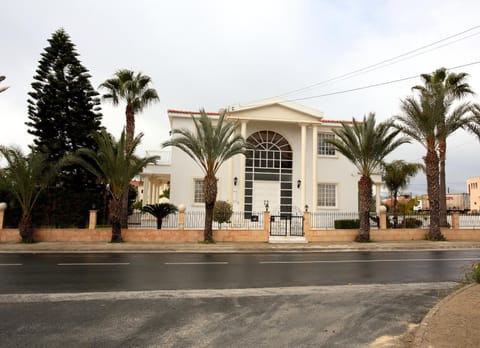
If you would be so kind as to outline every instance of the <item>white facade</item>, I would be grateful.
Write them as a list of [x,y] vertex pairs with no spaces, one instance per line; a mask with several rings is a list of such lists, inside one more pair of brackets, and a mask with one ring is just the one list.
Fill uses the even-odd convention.
[[[340,121],[324,120],[321,112],[300,105],[277,100],[271,100],[251,107],[229,107],[227,115],[227,120],[238,123],[238,131],[251,143],[255,145],[255,150],[249,151],[246,156],[238,155],[226,162],[217,173],[218,181],[218,199],[231,202],[235,211],[257,213],[265,210],[266,201],[271,212],[291,213],[300,213],[306,209],[310,211],[331,210],[358,212],[358,194],[357,185],[359,178],[358,170],[344,157],[330,148],[322,139],[333,135],[332,130],[341,126]],[[170,202],[177,205],[183,204],[190,210],[203,208],[201,201],[201,184],[203,173],[196,163],[178,148],[171,148],[171,158],[147,167],[143,173],[145,203],[155,203],[156,191],[170,181]],[[172,129],[182,128],[193,129],[192,115],[198,117],[198,112],[169,110],[168,113]],[[376,175],[373,179],[380,193],[380,177]],[[219,113],[209,113],[210,117],[217,118]],[[378,193],[377,202],[378,208],[380,197]]]

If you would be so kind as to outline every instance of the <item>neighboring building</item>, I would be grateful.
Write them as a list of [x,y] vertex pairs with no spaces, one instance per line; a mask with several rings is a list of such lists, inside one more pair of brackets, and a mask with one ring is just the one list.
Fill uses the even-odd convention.
[[467,182],[468,192],[470,196],[470,209],[472,213],[479,213],[480,211],[480,177],[474,177],[467,179]]
[[[217,173],[218,181],[218,199],[232,203],[234,210],[249,213],[264,211],[267,203],[270,211],[284,213],[302,213],[307,207],[309,211],[331,210],[358,212],[358,171],[345,157],[338,153],[324,140],[334,137],[332,130],[341,127],[341,121],[325,120],[321,112],[295,103],[275,99],[244,106],[228,107],[227,120],[239,123],[239,132],[255,147],[244,156],[239,155],[226,162]],[[147,166],[141,176],[144,183],[144,204],[155,202],[162,187],[170,182],[170,200],[174,205],[183,204],[189,209],[203,208],[203,173],[195,162],[178,148],[172,148],[170,152],[149,152],[149,156],[156,153],[162,157],[156,164]],[[193,129],[192,116],[199,116],[198,112],[175,110],[168,110],[171,129],[182,128]],[[381,178],[379,174],[373,178],[376,186],[378,208],[380,205]],[[207,113],[213,119],[218,118],[219,113]]]

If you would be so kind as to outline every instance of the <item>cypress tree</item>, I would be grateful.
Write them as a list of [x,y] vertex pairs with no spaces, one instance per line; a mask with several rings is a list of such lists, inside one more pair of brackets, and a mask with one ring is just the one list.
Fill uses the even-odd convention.
[[[28,101],[28,117],[30,121],[26,122],[30,134],[34,135],[33,148],[48,154],[49,163],[55,163],[65,155],[72,153],[83,147],[95,149],[96,145],[92,133],[100,130],[101,124],[100,99],[90,82],[90,76],[87,69],[80,63],[76,49],[69,36],[63,29],[58,29],[48,41],[50,45],[44,49],[34,79]],[[96,178],[76,164],[63,169],[47,191],[48,197],[48,202],[42,223],[59,226],[72,226],[84,227],[88,218],[88,210],[94,206],[99,209],[103,200],[101,187],[95,183]]]

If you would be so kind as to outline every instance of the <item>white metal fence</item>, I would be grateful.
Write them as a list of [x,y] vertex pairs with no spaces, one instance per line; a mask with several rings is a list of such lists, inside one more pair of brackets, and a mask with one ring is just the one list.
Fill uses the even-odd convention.
[[[232,230],[236,229],[255,230],[264,228],[264,216],[263,212],[248,214],[241,212],[234,212],[229,223],[224,223],[220,225],[214,221],[213,226],[214,229]],[[358,212],[326,211],[319,211],[310,213],[310,229],[335,229],[335,220],[342,220],[347,219],[354,220],[359,218]],[[409,214],[407,215],[399,214],[398,219],[398,228],[405,227],[428,228],[430,224],[430,215],[424,214]],[[129,228],[148,229],[156,229],[157,225],[156,218],[149,213],[136,212],[129,216]],[[204,229],[205,214],[205,210],[185,211],[185,229]],[[459,227],[465,229],[473,229],[480,228],[480,214],[460,214],[459,219]],[[178,229],[178,213],[174,213],[169,215],[162,220],[162,229]],[[393,215],[388,213],[389,225],[390,229],[393,225]],[[370,219],[372,229],[377,227],[375,220]],[[452,216],[448,214],[447,219],[450,226],[452,226]]]

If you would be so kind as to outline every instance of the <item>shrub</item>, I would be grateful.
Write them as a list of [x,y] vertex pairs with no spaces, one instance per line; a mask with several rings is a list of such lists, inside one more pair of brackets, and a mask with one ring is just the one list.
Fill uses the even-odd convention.
[[360,227],[360,223],[359,219],[342,219],[340,220],[336,220],[334,221],[334,225],[335,229],[357,229]]
[[218,200],[220,201],[216,201],[214,208],[213,215],[213,220],[221,225],[223,223],[230,223],[230,220],[233,213],[232,205],[228,202],[222,201]]
[[405,228],[418,228],[422,226],[422,222],[420,219],[412,218],[406,218],[404,222]]
[[470,266],[470,268],[465,272],[465,276],[462,280],[463,283],[474,283],[472,282],[480,283],[480,263],[475,263]]

